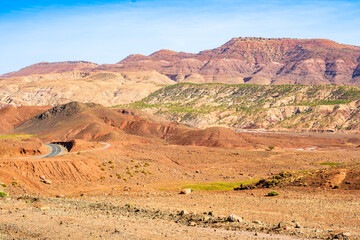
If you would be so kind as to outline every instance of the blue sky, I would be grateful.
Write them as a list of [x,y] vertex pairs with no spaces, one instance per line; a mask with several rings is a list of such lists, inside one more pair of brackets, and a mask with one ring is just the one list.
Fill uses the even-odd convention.
[[179,51],[196,52],[217,47],[234,37],[248,36],[304,38],[326,38],[345,44],[360,45],[360,1],[349,0],[337,1],[330,0],[324,1],[245,0],[196,0],[190,1],[182,0],[125,0],[121,1],[109,0],[33,0],[28,1],[7,1],[0,6],[0,74],[16,70],[38,62],[49,61],[85,60],[97,63],[115,63],[132,53],[149,54],[163,48]]

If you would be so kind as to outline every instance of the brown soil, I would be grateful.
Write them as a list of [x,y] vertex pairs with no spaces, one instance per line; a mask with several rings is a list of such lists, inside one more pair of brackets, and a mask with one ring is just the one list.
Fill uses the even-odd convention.
[[[112,146],[102,150],[96,150],[100,143],[77,140],[74,151],[81,150],[75,154],[68,154],[53,158],[37,159],[0,157],[0,181],[8,186],[0,184],[0,188],[11,196],[0,199],[1,222],[3,238],[37,239],[42,238],[62,239],[66,238],[77,239],[91,238],[108,239],[264,239],[273,238],[278,239],[315,238],[326,239],[337,238],[360,239],[359,188],[345,186],[358,186],[360,157],[357,136],[321,134],[300,134],[236,133],[224,128],[212,128],[205,130],[198,130],[154,119],[134,113],[104,108],[98,105],[73,103],[53,109],[20,126],[38,133],[44,139],[58,136],[89,136],[82,138],[107,140]],[[186,185],[219,182],[231,183],[254,179],[271,179],[282,171],[298,173],[310,172],[315,174],[305,176],[306,185],[287,184],[273,188],[281,194],[275,197],[267,197],[268,189],[258,189],[242,191],[195,191],[188,195],[179,195],[179,190]],[[228,222],[227,217],[231,213],[244,218],[242,222]],[[319,184],[321,178],[324,183],[339,184],[339,189]],[[268,143],[275,146],[274,150],[264,149],[265,135]],[[338,169],[320,163],[339,163]],[[97,124],[96,128],[79,126],[86,123]],[[190,214],[178,215],[183,209]],[[82,151],[87,147],[95,151]]]
[[41,155],[47,152],[47,149],[39,139],[33,138],[28,138],[26,139],[0,139],[0,157],[11,157],[28,156],[32,156]]

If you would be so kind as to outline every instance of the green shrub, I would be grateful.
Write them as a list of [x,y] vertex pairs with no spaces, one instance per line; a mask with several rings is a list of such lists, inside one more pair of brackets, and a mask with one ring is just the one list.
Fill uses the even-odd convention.
[[268,192],[267,196],[276,196],[281,195],[276,191],[272,191]]
[[331,166],[335,167],[339,165],[341,163],[331,162],[323,162],[319,164],[322,165],[327,166]]
[[8,194],[4,192],[0,192],[0,196],[1,198],[7,196]]

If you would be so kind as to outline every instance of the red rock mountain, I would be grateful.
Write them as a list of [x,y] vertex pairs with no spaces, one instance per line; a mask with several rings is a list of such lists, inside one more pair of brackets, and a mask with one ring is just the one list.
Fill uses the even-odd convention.
[[41,63],[24,68],[19,71],[0,76],[1,78],[37,74],[59,73],[69,71],[91,72],[96,71],[143,71],[154,70],[167,76],[177,82],[193,82],[197,83],[212,82],[270,84],[332,84],[355,85],[360,86],[360,47],[341,44],[326,39],[297,39],[275,38],[234,38],[217,48],[200,52],[196,54],[163,50],[158,51],[148,56],[138,54],[129,56],[118,63],[114,64],[99,65],[87,62]]
[[194,74],[198,74],[195,79],[196,83],[202,76],[208,82],[225,82],[240,83],[244,82],[266,84],[335,84],[360,85],[360,47],[341,44],[326,39],[280,39],[258,38],[235,38],[215,49],[203,51],[197,54],[176,53],[171,51],[161,50],[149,56],[132,55],[119,62],[123,69],[139,69],[146,70],[153,69],[159,72],[170,76],[174,81],[185,81]]

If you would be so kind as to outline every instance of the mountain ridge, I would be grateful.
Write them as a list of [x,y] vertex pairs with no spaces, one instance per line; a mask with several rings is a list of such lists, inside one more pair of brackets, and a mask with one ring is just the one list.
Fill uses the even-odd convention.
[[102,71],[143,71],[154,70],[169,77],[176,82],[192,82],[196,83],[209,82],[236,83],[283,84],[329,84],[352,85],[360,86],[360,47],[351,45],[342,44],[326,39],[303,39],[248,37],[233,38],[218,48],[201,51],[195,54],[162,49],[147,56],[139,54],[132,54],[117,63],[99,65],[95,63],[80,61],[49,63],[40,63],[32,65],[15,72],[5,74],[0,77],[5,78],[35,74],[42,74],[57,73],[76,70],[85,72]]

